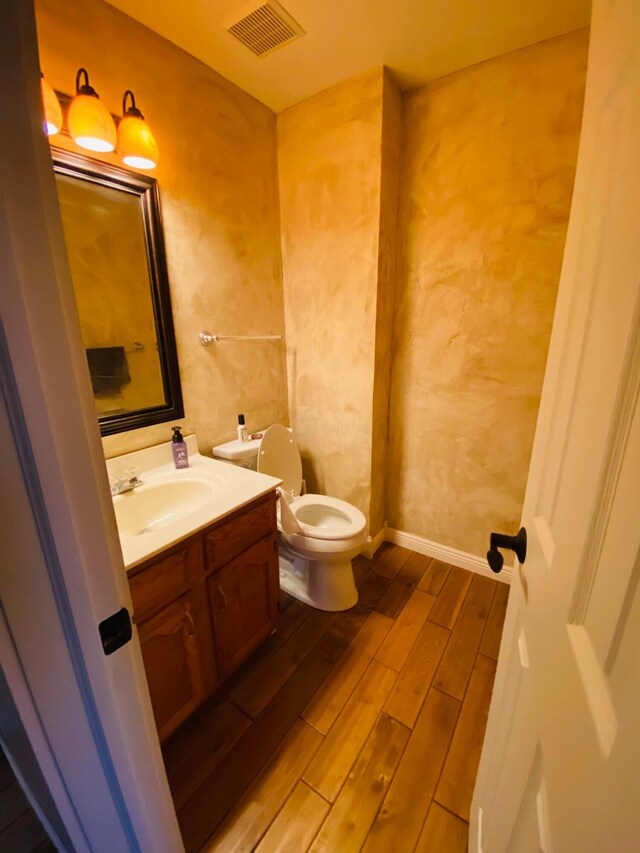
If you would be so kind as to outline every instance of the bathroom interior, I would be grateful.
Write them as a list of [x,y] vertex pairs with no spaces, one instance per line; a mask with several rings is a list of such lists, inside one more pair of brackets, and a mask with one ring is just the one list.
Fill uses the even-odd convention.
[[[285,8],[305,32],[260,59],[222,27],[248,10],[231,1],[210,12],[232,59],[239,52],[238,77],[208,64],[196,3],[173,13],[136,0],[35,0],[40,69],[67,109],[81,67],[109,111],[120,116],[123,91],[132,91],[158,146],[153,170],[124,166],[119,152],[86,151],[66,132],[49,136],[82,331],[118,523],[130,524],[126,511],[154,468],[172,469],[172,429],[179,426],[193,467],[222,484],[226,504],[193,508],[187,527],[168,524],[122,541],[136,622],[167,774],[186,850],[467,850],[469,812],[508,596],[509,569],[494,578],[485,559],[490,531],[518,531],[561,269],[578,152],[589,39],[589,4],[581,0],[528,4],[527,14],[496,2],[503,25],[464,17],[438,22],[452,43],[428,41],[430,77],[422,80],[399,53],[359,67],[359,51],[325,45],[322,73],[305,63],[305,42],[326,10],[293,0]],[[334,548],[336,518],[356,527],[330,580],[329,604],[315,592],[301,594],[284,582],[283,540],[301,541],[316,516],[294,512],[304,502],[325,507],[323,547]],[[92,234],[80,172],[97,164],[128,170],[158,201],[158,215],[147,236],[123,208],[114,234],[98,210]],[[301,463],[287,488],[282,471],[266,467],[261,439],[273,424],[292,429]],[[329,556],[295,557],[310,574],[328,571]],[[301,75],[285,86],[279,63],[291,51]],[[238,562],[251,580],[245,590],[231,570]],[[117,362],[96,362],[111,347]],[[247,447],[238,459],[211,462]],[[281,72],[270,90],[270,67]],[[237,431],[242,414],[248,442]],[[150,239],[155,260],[146,270]]]

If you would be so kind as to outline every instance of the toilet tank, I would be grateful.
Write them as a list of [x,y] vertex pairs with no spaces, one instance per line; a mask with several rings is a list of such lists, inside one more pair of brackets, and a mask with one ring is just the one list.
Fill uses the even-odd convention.
[[222,461],[252,470],[257,470],[257,460],[261,437],[244,441],[238,439],[215,446],[212,449],[214,459]]

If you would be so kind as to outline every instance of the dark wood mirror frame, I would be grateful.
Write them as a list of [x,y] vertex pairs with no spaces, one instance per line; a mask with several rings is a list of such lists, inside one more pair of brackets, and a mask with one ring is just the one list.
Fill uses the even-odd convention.
[[183,418],[184,412],[167,271],[158,183],[154,178],[98,161],[85,156],[52,147],[54,172],[135,195],[139,198],[146,250],[151,296],[157,336],[158,350],[165,400],[163,405],[98,417],[102,436]]

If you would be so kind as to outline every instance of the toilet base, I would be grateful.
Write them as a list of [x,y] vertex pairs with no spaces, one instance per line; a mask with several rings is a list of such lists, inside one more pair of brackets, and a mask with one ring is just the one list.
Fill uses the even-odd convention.
[[355,606],[358,600],[358,594],[354,580],[351,559],[344,559],[327,562],[312,560],[297,556],[281,543],[280,547],[279,562],[280,588],[293,597],[317,609],[332,612],[347,610]]

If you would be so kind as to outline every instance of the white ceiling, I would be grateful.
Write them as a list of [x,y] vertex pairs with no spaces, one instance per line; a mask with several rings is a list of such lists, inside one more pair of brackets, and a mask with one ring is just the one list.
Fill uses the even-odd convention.
[[352,76],[381,65],[389,66],[402,89],[410,89],[459,69],[539,41],[589,25],[590,0],[281,0],[281,5],[301,24],[307,35],[260,59],[226,32],[226,27],[248,10],[246,0],[114,0],[108,0],[113,5],[205,63],[277,112]]

